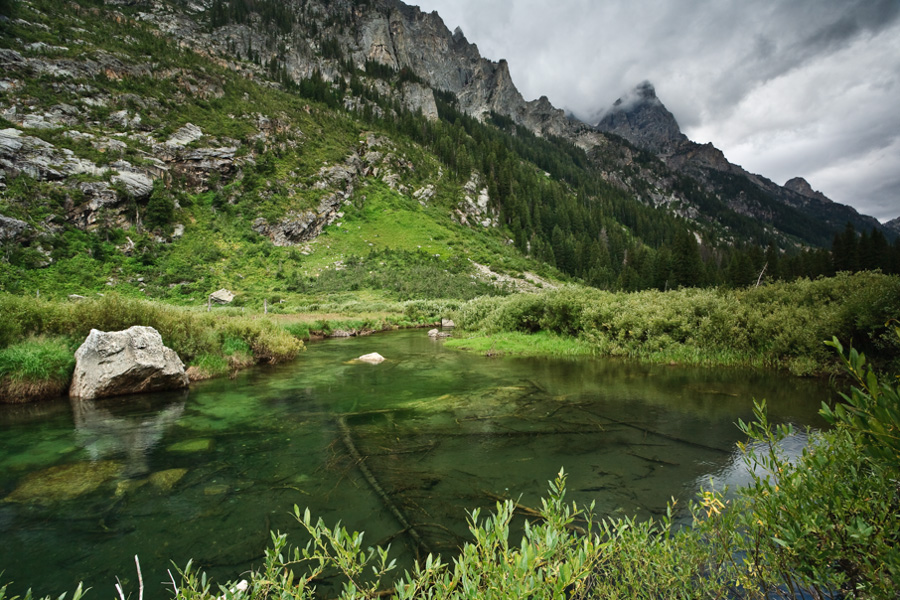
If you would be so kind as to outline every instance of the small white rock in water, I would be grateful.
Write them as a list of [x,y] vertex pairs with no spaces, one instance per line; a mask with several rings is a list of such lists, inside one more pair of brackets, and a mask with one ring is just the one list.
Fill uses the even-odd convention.
[[430,330],[429,329],[428,336],[434,338],[438,337],[439,333],[440,333],[438,329],[435,328]]
[[376,353],[372,353],[364,355],[359,357],[358,360],[369,363],[373,364],[377,364],[382,362],[386,359],[377,352]]

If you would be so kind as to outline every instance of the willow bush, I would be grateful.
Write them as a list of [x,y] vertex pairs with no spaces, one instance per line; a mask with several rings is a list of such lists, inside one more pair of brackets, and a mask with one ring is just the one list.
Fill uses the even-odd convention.
[[846,343],[875,354],[886,363],[900,359],[900,344],[890,336],[884,322],[900,316],[900,277],[866,272],[853,274],[842,273],[835,277],[782,283],[738,290],[685,288],[666,292],[654,291],[615,293],[579,287],[568,287],[539,293],[476,299],[462,305],[455,315],[458,329],[477,335],[489,335],[504,331],[533,332],[546,331],[579,338],[589,343],[599,355],[635,357],[663,361],[672,360],[713,364],[744,364],[785,367],[800,375],[833,369],[836,364],[821,341],[835,335]]

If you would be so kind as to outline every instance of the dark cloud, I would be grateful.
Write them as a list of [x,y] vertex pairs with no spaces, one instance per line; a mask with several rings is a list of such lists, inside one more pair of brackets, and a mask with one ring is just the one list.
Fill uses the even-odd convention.
[[712,141],[734,162],[777,181],[800,175],[830,197],[883,220],[900,215],[900,172],[900,112],[895,107],[900,81],[900,2],[894,0],[606,0],[418,0],[425,10],[438,10],[451,30],[458,25],[489,59],[507,58],[514,81],[527,99],[547,95],[553,103],[589,120],[643,80],[649,80],[688,136],[700,142]]

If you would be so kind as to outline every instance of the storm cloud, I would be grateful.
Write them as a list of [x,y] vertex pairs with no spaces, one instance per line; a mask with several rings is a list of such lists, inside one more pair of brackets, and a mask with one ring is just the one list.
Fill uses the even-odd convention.
[[418,0],[423,11],[437,10],[451,30],[458,26],[488,59],[507,58],[513,79],[527,100],[547,95],[554,104],[589,122],[596,122],[604,110],[638,84],[648,79],[691,140],[716,144],[731,161],[780,183],[800,175],[829,197],[885,221],[900,214],[900,0],[514,0]]

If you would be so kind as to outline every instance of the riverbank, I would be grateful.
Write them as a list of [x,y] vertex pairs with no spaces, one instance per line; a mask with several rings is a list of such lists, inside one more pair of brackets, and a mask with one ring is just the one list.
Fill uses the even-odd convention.
[[616,293],[574,286],[539,293],[476,299],[464,304],[455,315],[456,337],[447,344],[480,352],[533,355],[592,354],[598,356],[626,357],[656,363],[672,363],[711,366],[744,366],[786,369],[796,375],[823,375],[839,371],[838,361],[822,341],[835,336],[846,345],[868,353],[881,368],[898,370],[900,363],[900,343],[891,335],[886,322],[900,317],[900,277],[868,272],[740,289],[689,289]]
[[258,363],[277,363],[293,360],[310,338],[332,336],[345,337],[392,329],[428,325],[452,315],[457,327],[449,346],[489,355],[566,356],[588,355],[632,358],[654,363],[787,369],[794,375],[825,375],[837,372],[838,363],[822,342],[834,335],[846,345],[868,353],[880,368],[900,370],[900,342],[890,336],[885,323],[900,316],[900,277],[868,272],[740,289],[688,289],[618,293],[574,286],[540,292],[478,298],[465,302],[452,300],[384,301],[365,296],[307,300],[270,307],[268,314],[243,308],[188,308],[115,295],[71,301],[0,295],[0,402],[23,402],[58,396],[67,390],[74,364],[73,353],[92,328],[113,332],[136,324],[157,328],[166,344],[178,353],[194,380],[223,376]]
[[159,331],[166,345],[177,352],[193,381],[230,375],[236,371],[260,363],[274,364],[293,360],[304,348],[304,342],[317,337],[346,337],[405,327],[422,326],[435,320],[441,312],[448,310],[442,302],[412,302],[378,306],[353,304],[296,306],[289,313],[282,306],[268,314],[221,306],[207,312],[205,308],[187,308],[116,295],[74,301],[29,298],[0,293],[0,403],[22,403],[57,397],[67,392],[75,365],[74,353],[91,330],[116,331],[136,325],[147,325]]

